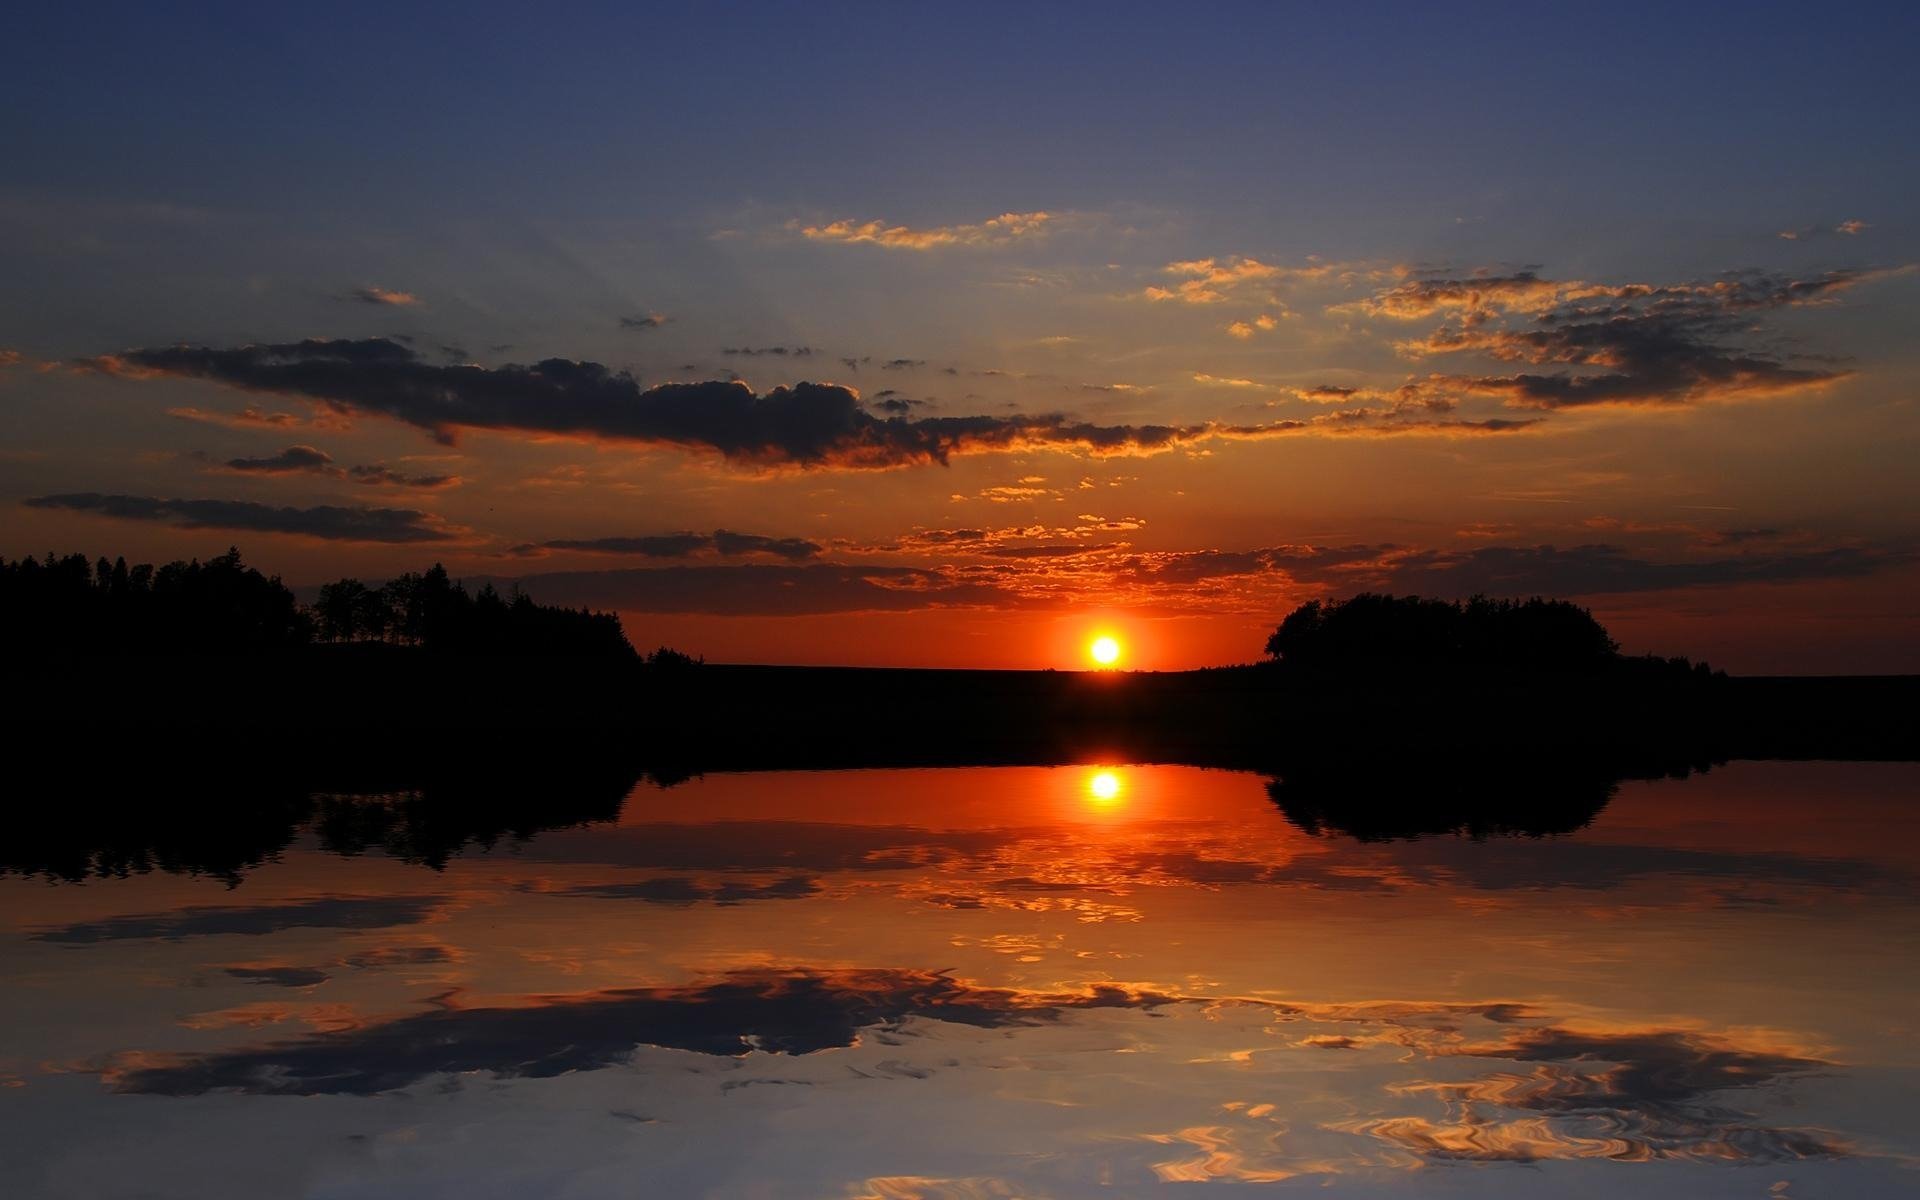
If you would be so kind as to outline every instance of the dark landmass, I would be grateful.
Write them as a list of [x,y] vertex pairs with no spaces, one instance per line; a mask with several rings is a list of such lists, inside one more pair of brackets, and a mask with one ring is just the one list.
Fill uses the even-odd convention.
[[15,674],[0,715],[31,744],[90,746],[148,759],[183,753],[298,760],[323,755],[406,762],[409,757],[615,757],[671,773],[729,769],[1156,760],[1268,770],[1416,770],[1436,761],[1503,759],[1592,764],[1596,775],[1673,770],[1741,757],[1920,758],[1920,677],[1736,678],[1681,658],[1626,657],[1586,610],[1560,600],[1439,600],[1371,595],[1301,606],[1279,623],[1262,664],[1169,673],[929,670],[709,665],[668,649],[636,654],[615,615],[555,608],[486,587],[470,594],[439,567],[370,587],[349,579],[325,586],[311,607],[230,552],[213,560],[155,567],[73,557],[0,561],[0,643]]

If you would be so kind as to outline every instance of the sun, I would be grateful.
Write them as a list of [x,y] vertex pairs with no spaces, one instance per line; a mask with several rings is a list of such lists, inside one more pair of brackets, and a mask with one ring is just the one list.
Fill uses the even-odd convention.
[[1119,660],[1122,652],[1122,647],[1117,639],[1108,635],[1103,635],[1096,638],[1089,644],[1088,653],[1095,662],[1102,666],[1111,666]]
[[1102,770],[1096,772],[1087,779],[1087,790],[1091,799],[1097,804],[1110,804],[1118,800],[1122,790],[1120,778],[1115,772]]

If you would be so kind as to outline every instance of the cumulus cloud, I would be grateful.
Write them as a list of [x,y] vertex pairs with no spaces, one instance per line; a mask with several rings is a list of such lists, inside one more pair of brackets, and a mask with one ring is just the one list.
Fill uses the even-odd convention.
[[376,305],[409,307],[421,304],[417,295],[404,291],[392,290],[377,286],[365,286],[353,290],[348,294],[348,298],[364,303]]
[[336,541],[402,544],[449,541],[457,534],[433,515],[418,510],[329,505],[301,508],[222,499],[175,499],[87,492],[50,495],[27,499],[22,503],[33,508],[79,512],[127,520],[161,522],[189,529],[217,529],[294,535]]
[[682,532],[633,536],[616,536],[586,539],[559,539],[516,546],[511,553],[524,556],[538,556],[555,550],[672,559],[711,555],[726,557],[765,555],[796,561],[814,558],[824,550],[820,544],[797,537],[773,537],[718,529],[708,533]]
[[985,246],[1002,245],[1043,234],[1056,217],[1045,210],[1025,213],[1005,213],[980,223],[916,228],[873,220],[867,221],[839,220],[827,224],[806,226],[801,229],[802,236],[811,241],[845,244],[869,244],[887,248],[925,251],[954,246]]

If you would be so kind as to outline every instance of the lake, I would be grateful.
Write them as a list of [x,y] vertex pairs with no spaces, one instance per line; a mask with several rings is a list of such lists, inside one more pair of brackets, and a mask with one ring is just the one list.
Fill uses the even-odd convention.
[[410,789],[322,792],[253,783],[217,800],[158,786],[100,817],[51,792],[49,826],[0,859],[0,1155],[10,1196],[33,1197],[1044,1197],[1271,1194],[1784,1198],[1910,1196],[1919,1188],[1920,764],[1737,762],[1686,777],[1613,782],[1545,773],[1478,805],[1473,781],[1402,777],[1398,796],[1349,798],[1333,783],[1159,764],[711,774],[686,780],[535,778],[479,794]]

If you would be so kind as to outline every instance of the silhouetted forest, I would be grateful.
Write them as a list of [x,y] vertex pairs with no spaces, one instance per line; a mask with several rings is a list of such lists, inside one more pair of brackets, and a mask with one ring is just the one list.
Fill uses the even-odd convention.
[[0,563],[0,649],[28,666],[17,685],[0,691],[0,719],[25,737],[95,733],[128,754],[172,755],[197,740],[265,746],[290,755],[380,742],[401,756],[457,738],[563,755],[590,741],[616,741],[635,762],[682,771],[1010,762],[1155,761],[1275,769],[1294,789],[1323,766],[1391,758],[1414,764],[1443,753],[1691,763],[1734,757],[1920,758],[1920,678],[1734,679],[1682,658],[1628,658],[1586,609],[1550,599],[1449,601],[1369,595],[1305,605],[1286,616],[1267,643],[1272,662],[1181,672],[980,671],[707,665],[671,649],[636,655],[616,615],[556,608],[485,586],[471,592],[438,567],[375,586],[343,579],[320,588],[311,606],[231,552],[208,561],[136,566],[74,556]]
[[637,659],[616,614],[539,605],[523,593],[502,597],[490,583],[471,594],[438,564],[423,573],[407,573],[376,587],[345,578],[321,587],[316,604],[303,607],[284,582],[245,565],[237,548],[207,561],[128,565],[125,559],[89,561],[84,555],[0,562],[0,636],[11,653],[41,656],[64,654],[227,654],[290,649],[315,643],[370,642],[418,647],[439,654],[575,657],[613,661]]
[[1302,675],[1388,675],[1439,671],[1458,677],[1493,673],[1586,676],[1626,669],[1649,673],[1693,672],[1703,676],[1713,674],[1708,666],[1680,658],[1623,659],[1618,644],[1588,610],[1570,602],[1536,597],[1521,601],[1477,596],[1463,603],[1418,597],[1362,593],[1344,601],[1311,601],[1290,613],[1266,642],[1266,653],[1277,665]]

